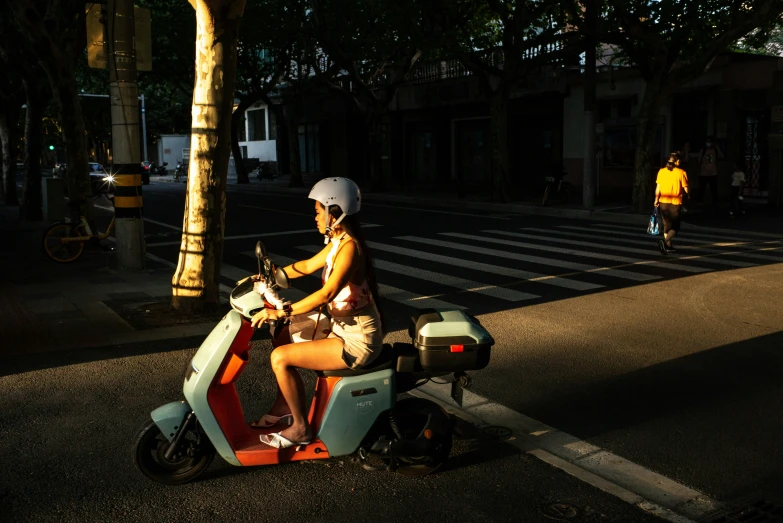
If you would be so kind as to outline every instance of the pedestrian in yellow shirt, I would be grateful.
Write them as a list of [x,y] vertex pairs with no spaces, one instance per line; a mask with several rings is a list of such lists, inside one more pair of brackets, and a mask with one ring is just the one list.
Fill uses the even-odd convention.
[[659,209],[664,225],[664,239],[658,240],[659,248],[662,254],[666,255],[670,252],[677,252],[671,241],[679,230],[680,226],[680,215],[683,194],[688,194],[688,182],[687,173],[676,166],[679,159],[677,153],[671,153],[665,167],[659,170],[656,181],[655,200],[654,204]]

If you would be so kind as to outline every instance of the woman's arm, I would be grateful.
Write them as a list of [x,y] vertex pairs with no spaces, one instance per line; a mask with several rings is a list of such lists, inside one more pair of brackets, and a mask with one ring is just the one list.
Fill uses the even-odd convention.
[[331,248],[331,243],[311,258],[306,260],[296,262],[283,268],[289,279],[299,278],[300,277],[311,274],[320,269],[325,265],[326,258]]
[[355,270],[359,260],[355,243],[351,241],[341,247],[335,257],[333,268],[327,281],[322,288],[318,290],[301,300],[295,303],[291,307],[291,315],[308,313],[332,301],[347,284]]

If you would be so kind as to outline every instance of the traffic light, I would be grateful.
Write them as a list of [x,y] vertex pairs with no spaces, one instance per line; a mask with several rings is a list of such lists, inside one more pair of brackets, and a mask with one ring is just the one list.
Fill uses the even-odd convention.
[[54,145],[49,145],[49,150],[52,151],[55,149]]

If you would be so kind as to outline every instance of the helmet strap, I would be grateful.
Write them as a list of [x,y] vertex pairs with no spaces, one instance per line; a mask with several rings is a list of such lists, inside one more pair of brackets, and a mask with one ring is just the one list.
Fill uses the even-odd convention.
[[[344,213],[330,226],[326,226],[325,231],[326,231],[325,238],[325,244],[328,244],[331,235],[334,231],[334,227],[338,225],[345,218],[346,214]],[[326,210],[327,221],[330,215],[328,212],[329,208],[327,205]]]

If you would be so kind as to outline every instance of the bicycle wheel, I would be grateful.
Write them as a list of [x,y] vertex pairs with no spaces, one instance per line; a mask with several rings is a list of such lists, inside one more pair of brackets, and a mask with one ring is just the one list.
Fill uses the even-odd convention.
[[84,249],[84,241],[62,242],[63,238],[82,236],[87,236],[81,225],[76,226],[66,223],[57,223],[48,228],[44,235],[43,242],[44,249],[49,257],[58,262],[66,263],[76,260],[82,253]]

